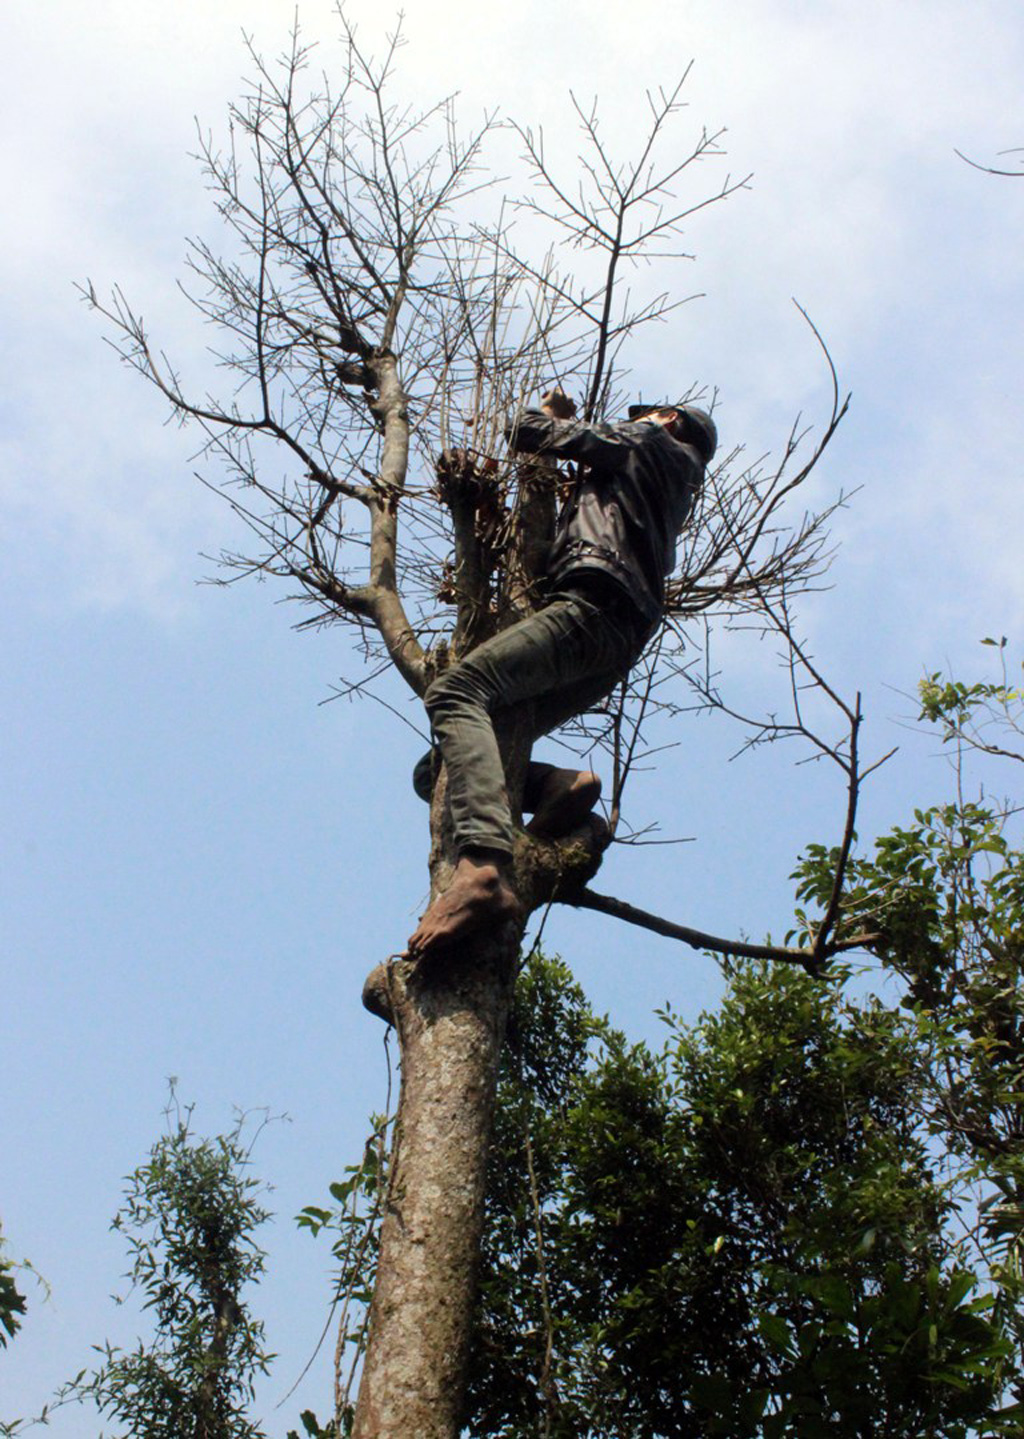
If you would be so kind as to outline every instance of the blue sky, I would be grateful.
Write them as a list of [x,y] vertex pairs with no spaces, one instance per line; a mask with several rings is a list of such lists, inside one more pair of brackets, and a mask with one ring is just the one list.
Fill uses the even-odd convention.
[[[175,359],[201,373],[208,338],[177,294],[187,236],[210,232],[209,202],[193,161],[194,116],[216,131],[247,70],[242,26],[270,53],[284,46],[292,3],[99,0],[89,8],[48,0],[7,10],[0,24],[5,191],[0,369],[0,485],[7,537],[0,614],[5,663],[1,913],[6,1099],[0,1118],[0,1217],[14,1253],[28,1255],[53,1287],[48,1304],[33,1291],[24,1334],[0,1358],[0,1416],[32,1412],[104,1337],[131,1341],[137,1316],[108,1302],[126,1260],[109,1226],[126,1175],[157,1135],[169,1075],[209,1132],[230,1124],[233,1105],[289,1114],[260,1137],[255,1164],[273,1185],[270,1274],[258,1300],[280,1360],[259,1398],[270,1433],[283,1434],[303,1405],[326,1410],[327,1354],[280,1413],[272,1412],[304,1364],[324,1320],[328,1257],[290,1224],[354,1156],[387,1084],[381,1028],[357,1003],[365,971],[402,945],[426,896],[426,817],[407,788],[417,737],[374,704],[322,703],[353,663],[343,633],[294,634],[295,612],[270,585],[204,588],[208,553],[239,539],[230,512],[192,478],[195,438],[169,425],[158,397],[119,367],[72,285],[121,283]],[[1016,3],[700,0],[677,8],[523,4],[493,19],[466,0],[409,0],[401,84],[414,101],[458,89],[467,121],[493,106],[544,128],[550,146],[570,163],[577,144],[566,92],[601,96],[605,132],[625,148],[641,119],[644,87],[671,82],[693,57],[684,126],[727,127],[728,166],[754,187],[695,220],[686,242],[697,257],[664,282],[701,293],[635,357],[638,384],[715,384],[723,443],[777,451],[798,411],[813,422],[828,413],[828,377],[790,298],[810,311],[855,399],[815,482],[811,500],[860,489],[838,524],[833,590],[803,605],[803,629],[839,687],[864,692],[868,751],[902,750],[866,793],[861,833],[871,835],[945,789],[949,775],[932,742],[908,729],[914,683],[925,669],[979,666],[983,634],[1022,635],[1023,424],[1021,414],[1024,184],[971,171],[953,149],[987,160],[1024,139],[1024,20]],[[728,762],[738,737],[716,721],[682,721],[659,771],[636,782],[635,815],[692,844],[612,853],[599,887],[691,925],[758,936],[787,926],[792,862],[805,841],[835,837],[843,803],[837,779],[776,752]],[[651,935],[556,911],[546,930],[600,1008],[634,1035],[658,1036],[652,1010],[666,1000],[692,1017],[718,993],[715,965]],[[721,649],[732,694],[768,704],[783,680],[771,652],[732,641]],[[337,29],[330,5],[310,0],[299,8],[308,33],[329,42]],[[371,48],[382,32],[373,4],[349,6]],[[54,1439],[85,1432],[81,1413],[55,1417]],[[388,697],[420,719],[396,687]]]

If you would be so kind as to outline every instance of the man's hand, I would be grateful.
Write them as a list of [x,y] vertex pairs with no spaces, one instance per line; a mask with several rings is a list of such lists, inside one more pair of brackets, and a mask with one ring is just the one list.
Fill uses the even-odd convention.
[[576,414],[576,402],[559,388],[553,388],[540,399],[540,408],[542,412],[551,418],[566,420],[574,418]]

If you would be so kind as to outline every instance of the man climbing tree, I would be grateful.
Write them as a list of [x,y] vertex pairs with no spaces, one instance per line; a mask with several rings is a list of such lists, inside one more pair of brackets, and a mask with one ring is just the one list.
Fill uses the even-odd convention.
[[[515,450],[578,461],[584,467],[563,506],[545,574],[547,596],[542,608],[486,641],[432,683],[424,700],[446,767],[457,865],[450,885],[431,905],[409,942],[409,957],[421,958],[517,911],[517,899],[508,877],[515,833],[493,715],[516,706],[530,706],[529,731],[538,738],[605,699],[626,676],[664,615],[665,581],[676,566],[676,542],[718,443],[712,417],[695,406],[631,407],[629,422],[616,425],[577,423],[575,402],[556,388],[542,398],[539,411],[525,411],[510,428],[507,439]],[[524,783],[522,808],[535,814],[529,832],[551,839],[566,835],[589,815],[601,791],[596,774],[529,762]],[[421,760],[418,789],[424,793],[424,766]]]
[[[652,645],[635,706],[617,704],[603,727],[613,758],[609,821],[560,834],[597,799],[592,775],[528,769],[536,734],[608,692],[632,665],[660,619],[740,615],[780,637],[803,704],[812,688],[842,708],[848,739],[820,742],[802,716],[789,727],[843,767],[850,799],[834,890],[807,948],[780,956],[816,964],[829,950],[856,807],[858,707],[844,707],[795,640],[790,605],[827,568],[829,507],[788,524],[781,508],[813,467],[845,412],[834,376],[832,416],[801,465],[795,428],[775,469],[736,466],[736,452],[704,475],[716,440],[708,417],[685,405],[606,427],[626,394],[624,346],[680,303],[676,278],[652,298],[632,299],[622,276],[641,261],[679,259],[684,221],[746,185],[730,178],[690,199],[676,198],[692,167],[719,156],[718,136],[707,131],[660,163],[657,146],[680,109],[680,85],[648,95],[648,127],[631,162],[608,154],[593,111],[576,107],[586,153],[569,177],[558,177],[537,135],[519,128],[529,178],[519,208],[532,216],[527,254],[517,249],[504,199],[488,214],[480,157],[495,121],[462,138],[449,100],[418,114],[391,99],[397,34],[376,62],[347,27],[339,82],[309,78],[310,54],[297,35],[279,67],[251,55],[256,81],[232,114],[232,139],[225,152],[206,141],[201,158],[227,234],[226,252],[192,243],[193,305],[220,333],[215,386],[227,371],[236,381],[222,400],[173,370],[120,290],[105,302],[90,283],[84,295],[111,323],[126,361],[160,390],[177,418],[201,427],[207,454],[224,465],[228,504],[257,540],[254,552],[222,555],[229,569],[284,580],[313,610],[306,624],[349,626],[361,655],[394,672],[427,704],[444,756],[431,788],[431,904],[409,947],[429,965],[395,955],[378,973],[378,1008],[394,1020],[401,1048],[402,1082],[366,1356],[353,1431],[357,1439],[451,1439],[457,1431],[479,1245],[485,1170],[498,1066],[520,943],[530,913],[559,899],[647,922],[586,889],[620,823],[623,792],[660,679],[686,680],[678,636]],[[563,394],[520,416],[506,450],[506,421],[552,372],[584,396],[577,423]],[[550,635],[539,675],[486,664],[533,632]],[[550,551],[558,458],[584,465]],[[666,585],[678,529],[692,508],[678,570]],[[483,905],[464,874],[490,868]],[[570,243],[574,273],[559,271],[551,255]],[[514,828],[521,808],[534,809],[531,835]],[[475,462],[436,461],[461,451]]]

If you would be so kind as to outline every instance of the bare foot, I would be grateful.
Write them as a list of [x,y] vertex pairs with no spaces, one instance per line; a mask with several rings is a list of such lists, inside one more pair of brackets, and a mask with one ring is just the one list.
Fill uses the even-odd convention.
[[406,958],[420,959],[454,943],[491,922],[499,922],[512,916],[518,909],[517,898],[495,862],[465,853],[459,860],[450,886],[435,899],[421,919],[418,928],[409,940]]
[[526,828],[527,833],[540,838],[557,838],[569,833],[583,822],[596,805],[601,793],[601,781],[597,775],[589,771],[578,772],[570,769],[553,769],[544,781],[534,816]]

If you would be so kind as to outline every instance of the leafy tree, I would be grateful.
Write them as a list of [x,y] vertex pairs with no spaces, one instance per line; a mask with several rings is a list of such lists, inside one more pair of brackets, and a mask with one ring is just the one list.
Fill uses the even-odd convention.
[[[593,1013],[562,963],[534,955],[520,977],[502,1072],[486,1201],[482,1269],[464,1423],[466,1433],[530,1439],[652,1439],[656,1436],[876,1436],[965,1435],[995,1414],[1008,1351],[1001,1319],[963,1265],[951,1237],[952,1206],[921,1127],[922,1078],[914,1029],[900,1012],[843,997],[842,973],[825,987],[792,967],[736,966],[721,1010],[688,1027],[666,1012],[667,1039],[659,1052],[633,1044]],[[377,1202],[353,1206],[354,1187],[383,1178],[374,1164],[351,1169],[335,1210],[306,1210],[303,1222],[340,1230],[346,1255],[372,1244]],[[336,1414],[338,1433],[350,1432],[351,1407]],[[353,1323],[348,1335],[358,1351],[363,1332]]]
[[244,1143],[244,1116],[229,1134],[204,1140],[191,1127],[192,1109],[180,1109],[172,1095],[167,1132],[153,1147],[146,1162],[133,1171],[113,1227],[125,1235],[132,1261],[128,1277],[154,1319],[154,1337],[129,1353],[105,1344],[103,1365],[89,1375],[83,1373],[65,1390],[64,1400],[91,1400],[126,1439],[262,1439],[263,1431],[246,1416],[255,1377],[266,1371],[271,1358],[264,1345],[263,1325],[250,1314],[246,1290],[264,1273],[264,1256],[253,1235],[269,1215],[260,1202],[262,1185],[249,1171],[251,1143]]
[[[1002,668],[997,678],[968,682],[933,672],[920,684],[921,720],[937,728],[954,763],[954,797],[915,811],[911,823],[893,828],[851,864],[840,929],[859,930],[866,948],[903,983],[902,1005],[914,1032],[915,1081],[923,1120],[947,1159],[951,1199],[963,1213],[965,1261],[993,1286],[997,1316],[1015,1339],[1015,1357],[1006,1372],[1019,1407],[1011,1411],[1018,1421],[1024,1410],[1021,1378],[1024,1349],[1024,852],[1019,839],[1019,807],[1011,800],[999,802],[972,780],[976,763],[1003,764],[1011,777],[1024,758],[1021,741],[1024,693],[1008,676],[1005,639],[984,641],[998,653]],[[835,855],[824,847],[811,847],[798,870],[802,898],[822,903]]]
[[[596,1027],[598,1054],[581,1063],[581,999],[557,968],[539,972],[522,996],[533,1008],[538,984],[568,995],[567,1031],[578,1057],[554,1108],[520,1049],[521,1070],[506,1072],[492,1182],[469,1432],[509,1435],[905,1435],[966,1433],[969,1422],[989,1412],[1004,1345],[958,1265],[945,1229],[948,1205],[917,1129],[913,1043],[898,1018],[875,1003],[858,1005],[796,970],[755,966],[734,968],[721,1010],[690,1028],[668,1013],[669,1038],[659,1054],[628,1043],[605,1023]],[[557,1067],[568,1077],[564,1033],[557,1042]]]

